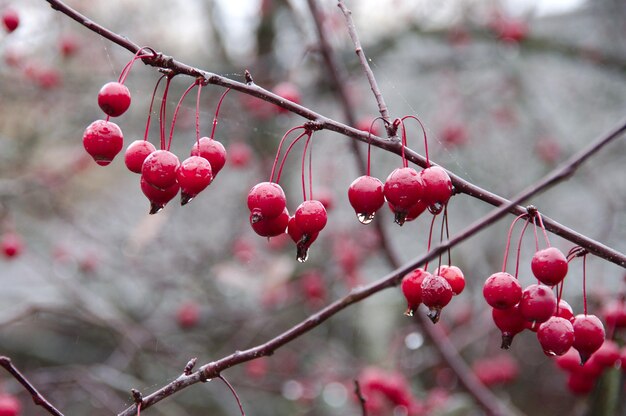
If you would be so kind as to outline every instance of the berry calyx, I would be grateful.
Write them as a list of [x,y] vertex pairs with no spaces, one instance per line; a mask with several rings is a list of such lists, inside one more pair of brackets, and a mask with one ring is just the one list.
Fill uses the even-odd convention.
[[398,168],[391,172],[387,178],[384,185],[384,196],[391,205],[395,215],[395,222],[401,225],[405,222],[409,209],[419,201],[423,194],[423,186],[419,174],[412,168],[406,167],[404,168]]
[[104,113],[112,117],[117,117],[125,113],[131,104],[131,97],[130,92],[126,86],[119,82],[109,82],[101,88],[98,94],[98,104]]
[[566,276],[568,269],[568,264],[565,255],[558,249],[554,247],[549,247],[545,249],[537,251],[533,256],[531,263],[531,268],[534,275],[539,281],[549,286],[553,286],[561,282]]
[[227,157],[227,153],[223,145],[219,141],[206,137],[201,137],[192,147],[190,155],[193,156],[199,156],[203,157],[209,161],[211,165],[213,176],[215,178],[219,172],[225,165]]
[[506,309],[502,309],[492,308],[492,318],[495,324],[502,333],[501,349],[509,349],[515,335],[523,331],[526,327],[526,321],[520,311],[518,304]]
[[448,265],[443,265],[435,270],[434,274],[442,277],[446,279],[450,285],[453,291],[453,295],[457,295],[461,293],[465,286],[465,279],[461,269],[456,266]]
[[428,307],[429,311],[427,315],[433,323],[437,323],[440,317],[442,308],[448,304],[452,298],[453,294],[452,288],[446,279],[440,276],[433,274],[429,276],[425,277],[421,284],[422,294],[422,303]]
[[407,301],[407,309],[404,315],[413,316],[416,310],[422,302],[422,289],[421,285],[424,279],[431,274],[423,269],[418,268],[405,275],[401,283],[401,290]]
[[142,175],[140,182],[140,186],[143,193],[147,197],[151,204],[149,214],[153,215],[161,211],[169,201],[170,201],[177,195],[180,188],[179,184],[175,181],[173,185],[164,189],[157,188],[146,181]]
[[270,219],[279,216],[284,210],[286,206],[286,197],[282,188],[278,183],[272,182],[262,182],[252,187],[248,194],[247,201],[248,207],[252,214],[251,219],[252,223],[265,219]]
[[144,161],[141,172],[142,178],[148,183],[154,187],[163,190],[172,187],[177,182],[177,172],[180,165],[178,157],[169,151],[165,150],[158,150],[148,155]]
[[103,166],[108,165],[121,150],[123,146],[123,135],[121,129],[113,122],[102,120],[96,120],[87,127],[83,135],[83,144],[87,153],[91,155],[98,165]]
[[348,190],[348,195],[349,201],[356,213],[358,220],[363,224],[369,224],[373,219],[377,210],[381,208],[385,201],[382,182],[378,179],[368,175],[364,175],[354,180],[351,184]]
[[17,29],[19,25],[20,21],[19,14],[14,10],[10,8],[6,8],[2,13],[2,21],[3,25],[8,33],[10,33]]
[[507,309],[516,305],[520,300],[522,296],[522,289],[517,279],[508,273],[504,272],[498,272],[487,278],[483,287],[483,295],[488,304],[492,307],[498,309]]
[[557,299],[552,290],[548,287],[543,285],[533,284],[524,289],[519,305],[520,307],[520,311],[527,321],[538,324],[546,321],[556,313]]
[[213,179],[211,164],[204,158],[197,156],[190,156],[181,163],[177,171],[177,180],[181,190],[181,205],[187,204],[209,185]]
[[604,341],[605,337],[605,333],[603,324],[597,316],[589,314],[590,315],[579,314],[574,319],[573,325],[574,333],[574,341],[572,346],[579,352],[582,365],[589,359],[592,354],[600,348]]
[[131,171],[135,173],[141,173],[143,163],[148,156],[156,150],[155,146],[150,142],[146,140],[136,140],[129,145],[126,150],[124,158],[126,167]]
[[296,257],[299,262],[304,263],[308,258],[308,250],[312,244],[318,237],[319,233],[314,233],[310,234],[304,233],[297,223],[294,215],[290,217],[288,222],[287,231],[292,240],[296,243],[297,254]]
[[259,220],[253,221],[254,213],[251,213],[250,218],[250,222],[253,230],[259,235],[263,237],[275,237],[285,233],[289,222],[290,217],[287,208],[284,208],[283,212],[277,216],[272,218],[267,218],[265,217]]
[[541,324],[537,332],[537,336],[545,354],[549,356],[560,356],[566,353],[571,347],[574,341],[574,330],[570,321],[564,318],[553,316]]
[[301,231],[305,234],[312,234],[319,233],[325,226],[327,222],[327,213],[322,203],[316,200],[308,200],[301,203],[296,210],[294,215],[296,224]]
[[421,197],[422,202],[428,206],[429,211],[433,214],[439,214],[447,203],[452,195],[452,182],[448,174],[443,168],[437,166],[433,166],[420,171],[420,178],[424,188],[422,198]]

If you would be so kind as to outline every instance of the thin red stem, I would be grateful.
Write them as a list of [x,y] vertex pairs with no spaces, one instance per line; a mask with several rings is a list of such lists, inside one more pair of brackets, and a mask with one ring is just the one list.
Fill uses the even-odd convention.
[[198,84],[198,88],[196,100],[196,112],[195,117],[196,137],[196,141],[199,149],[200,131],[200,100],[203,84],[204,83],[200,82]]
[[544,237],[546,241],[547,246],[550,247],[552,247],[551,246],[546,229],[543,223],[542,217],[540,213],[538,212],[537,211],[537,215],[539,223],[539,224],[543,232]]
[[408,167],[408,162],[405,153],[405,149],[407,145],[407,137],[405,127],[403,122],[401,122],[402,134],[402,145],[401,154],[403,166],[404,168]]
[[[446,239],[448,240],[450,237],[449,229],[448,214],[447,203],[444,208],[443,218],[445,222]],[[451,256],[451,249],[449,246],[447,250],[448,258],[448,265],[452,265]]]
[[281,161],[281,162],[277,175],[276,182],[277,184],[280,180],[280,179],[285,162],[288,155],[291,150],[296,143],[298,141],[303,137],[307,135],[308,133],[306,130],[293,140],[287,149]]
[[[310,131],[304,132],[308,137],[305,143],[302,157],[301,170],[302,189],[303,193],[303,201],[307,201],[305,182],[305,163],[307,151],[312,135]],[[310,185],[309,188],[309,196],[311,196],[312,192]],[[286,158],[289,149],[285,155]]]
[[274,177],[275,169],[278,163],[280,157],[280,153],[284,142],[290,133],[298,129],[302,129],[305,127],[303,126],[298,126],[289,130],[284,134],[279,143],[274,161],[273,163],[269,181],[272,182]]
[[213,122],[210,138],[211,140],[214,139],[215,130],[218,123],[218,117],[221,106],[223,101],[225,97],[231,89],[232,88],[227,88],[226,90],[221,96],[218,102],[218,103],[214,117]]
[[371,167],[371,145],[372,131],[373,127],[376,122],[376,121],[381,120],[384,122],[383,118],[379,116],[374,119],[371,123],[368,132],[368,143],[367,162],[367,166],[366,175],[370,177]]
[[160,146],[161,150],[165,150],[165,135],[166,113],[166,109],[167,97],[172,77],[168,76],[162,99],[160,110],[160,115],[159,119],[160,123]]
[[[312,166],[313,148],[313,144],[311,141],[311,145],[309,149],[309,193],[310,199],[314,199],[312,183],[313,183],[312,178],[313,177],[312,170]],[[310,136],[306,143],[311,139],[312,135],[312,131],[309,135]]]
[[583,296],[584,314],[586,317],[587,313],[587,304],[586,283],[586,255],[587,254],[583,255]]
[[[445,218],[442,218],[440,230],[440,238],[439,243],[443,242],[444,241],[445,223]],[[439,254],[438,259],[438,269],[440,269],[442,262],[442,260],[443,252]]]
[[173,135],[178,114],[184,99],[193,88],[200,82],[197,78],[184,92],[178,102],[174,112],[170,128],[169,137],[167,148],[168,152],[170,150],[172,141],[173,139]]
[[534,233],[535,247],[535,251],[539,251],[539,241],[538,237],[537,228],[536,218],[537,217],[533,216],[533,221],[534,229],[533,227]]
[[217,377],[222,380],[227,386],[235,398],[238,406],[240,410],[242,416],[245,416],[245,412],[244,412],[242,404],[239,397],[234,388],[221,374]]
[[[431,247],[432,237],[435,220],[437,216],[433,215],[433,217],[430,225],[428,241],[427,248],[427,252],[430,252]],[[427,260],[424,266],[424,271],[427,271],[429,262]]]
[[150,103],[147,119],[144,137],[144,141],[148,140],[150,124],[151,124],[151,117],[153,109],[153,105],[155,100],[156,93],[161,81],[167,75],[162,75],[158,80],[153,91]]
[[518,242],[518,246],[516,260],[515,277],[517,280],[519,269],[520,261],[521,247],[524,234],[526,230],[530,223],[531,222],[528,218],[521,232]]
[[517,221],[527,215],[528,214],[521,214],[514,219],[509,229],[507,237],[507,241],[505,249],[503,263],[502,268],[502,272],[505,272],[510,248],[510,245],[513,229]]
[[[424,144],[425,150],[426,166],[428,169],[431,165],[430,164],[428,147],[428,143],[426,130],[422,122],[416,116],[409,115],[402,117],[402,119],[403,123],[406,118],[417,120],[416,121],[420,124],[420,126],[423,132]],[[404,122],[403,124],[403,130],[404,128]]]
[[143,50],[144,49],[139,49],[134,56],[125,66],[119,76],[118,81],[119,83],[124,84],[130,72],[130,71],[136,60],[146,58],[152,57],[155,55],[153,54],[149,54],[139,55]]

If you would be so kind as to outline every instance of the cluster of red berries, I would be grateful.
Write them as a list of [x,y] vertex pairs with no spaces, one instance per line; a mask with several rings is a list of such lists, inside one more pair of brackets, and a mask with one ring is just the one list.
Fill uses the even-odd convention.
[[472,370],[481,383],[488,387],[510,383],[516,379],[519,373],[519,366],[516,360],[508,354],[500,354],[498,355],[492,356],[477,360],[472,365]]
[[436,269],[432,274],[424,268],[418,268],[405,275],[401,283],[401,289],[407,301],[408,306],[405,314],[411,317],[422,303],[429,308],[428,316],[433,323],[437,323],[440,317],[442,309],[451,301],[452,297],[461,293],[465,286],[465,278],[460,268],[450,265],[442,265]]
[[[193,87],[198,86],[198,98],[202,87],[201,81],[196,81],[185,91],[175,111],[170,132],[169,145],[165,145],[164,128],[165,106],[170,78],[168,78],[161,108],[161,148],[157,150],[155,146],[147,140],[147,136],[150,120],[149,116],[145,140],[136,140],[127,147],[125,154],[125,164],[130,171],[141,174],[140,186],[142,191],[151,203],[150,214],[156,214],[181,191],[181,205],[185,205],[211,184],[214,178],[226,163],[226,150],[220,142],[208,137],[199,138],[199,109],[196,107],[196,121],[197,139],[190,152],[190,156],[181,162],[176,155],[169,150],[177,113],[183,99]],[[119,82],[109,82],[102,87],[98,95],[98,104],[107,116],[106,120],[97,120],[87,127],[83,136],[83,143],[86,150],[100,166],[107,166],[123,148],[123,135],[121,129],[114,123],[109,121],[109,117],[118,117],[125,113],[131,104],[130,91],[123,83],[134,61],[145,56],[138,53],[122,72]],[[154,102],[153,94],[150,111]]]
[[585,313],[574,316],[573,311],[569,304],[554,293],[558,285],[562,285],[568,271],[568,262],[578,254],[574,251],[570,252],[567,258],[559,249],[550,246],[540,214],[533,211],[532,219],[538,218],[549,247],[535,252],[531,262],[531,270],[538,282],[522,289],[517,277],[505,272],[511,232],[516,221],[526,215],[519,216],[513,223],[509,235],[502,272],[492,274],[485,282],[483,289],[484,298],[491,307],[493,320],[502,333],[502,349],[508,349],[515,335],[527,329],[537,333],[537,338],[547,356],[561,356],[572,348],[578,351],[581,363],[585,363],[603,344],[605,336],[604,326],[598,317],[586,312],[586,295],[584,291]]

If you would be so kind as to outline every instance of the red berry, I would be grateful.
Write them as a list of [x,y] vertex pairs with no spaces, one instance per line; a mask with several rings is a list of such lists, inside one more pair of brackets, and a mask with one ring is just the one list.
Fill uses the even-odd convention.
[[607,339],[603,343],[599,349],[593,354],[590,361],[593,360],[599,365],[606,368],[610,368],[615,366],[620,359],[620,349],[617,343],[614,341]]
[[155,146],[147,140],[136,140],[130,144],[127,148],[125,152],[125,164],[129,170],[135,173],[141,173],[142,166],[147,156],[156,150]]
[[334,196],[331,190],[325,187],[319,187],[315,193],[315,199],[321,202],[327,212],[331,210],[334,206]]
[[250,218],[250,222],[253,229],[257,234],[263,237],[276,237],[286,232],[290,216],[287,208],[284,208],[283,212],[278,216],[271,218],[264,217],[259,220],[253,220],[254,214],[251,212]]
[[605,321],[608,327],[615,329],[626,328],[626,302],[621,299],[620,300],[614,301],[610,303],[603,308],[602,314]]
[[461,269],[456,266],[448,265],[443,265],[435,270],[434,274],[441,276],[447,280],[451,287],[454,295],[460,294],[463,290],[465,286],[465,279]]
[[381,208],[385,201],[383,190],[383,185],[381,181],[375,177],[364,175],[354,180],[351,184],[348,190],[348,198],[351,205],[355,211],[359,221],[364,224],[368,224],[372,221],[377,210]]
[[183,329],[189,329],[195,327],[198,323],[200,319],[201,313],[200,307],[197,303],[189,301],[190,302],[183,303],[178,309],[176,315],[177,322],[179,326]]
[[0,243],[0,249],[5,258],[10,259],[17,257],[22,253],[24,245],[22,239],[18,233],[12,232],[8,232],[3,234]]
[[604,342],[605,334],[604,327],[600,319],[593,315],[588,315],[580,314],[575,317],[573,324],[574,332],[574,341],[573,346],[579,353],[581,359],[581,363],[585,363],[593,353],[599,349]]
[[[420,216],[424,212],[425,212],[428,207],[429,206],[420,200],[415,204],[411,207],[410,207],[406,213],[406,217],[404,219],[405,222],[409,222],[414,220]],[[398,211],[388,202],[388,206],[394,214]]]
[[[289,101],[299,104],[301,103],[300,93],[297,87],[293,84],[289,82],[284,82],[278,84],[274,87],[273,92],[277,95]],[[289,113],[289,110],[282,108],[284,107],[276,106],[276,110],[280,113]]]
[[560,298],[558,305],[556,316],[558,316],[566,319],[570,321],[573,321],[574,317],[573,309],[572,308],[565,300],[561,299]]
[[177,195],[180,188],[179,184],[176,182],[168,188],[163,189],[157,188],[147,182],[142,174],[140,182],[141,190],[151,203],[149,214],[155,214],[162,210],[168,202],[174,198]]
[[441,212],[449,200],[452,195],[452,183],[448,174],[444,169],[434,165],[433,167],[427,168],[420,172],[420,178],[423,185],[423,194],[421,198],[421,201],[428,206],[429,211],[435,215]]
[[11,33],[19,26],[20,20],[18,13],[14,10],[10,8],[6,8],[2,13],[2,21],[5,28],[7,32]]
[[401,290],[407,301],[407,310],[404,314],[411,317],[422,302],[422,289],[421,285],[424,279],[431,274],[423,269],[418,268],[405,275],[401,283]]
[[533,284],[524,289],[519,305],[520,305],[520,311],[527,321],[531,322],[535,325],[546,321],[556,313],[557,299],[553,292],[549,287],[543,285]]
[[497,309],[507,309],[512,307],[520,301],[522,294],[522,289],[517,279],[513,276],[505,272],[500,272],[491,275],[485,282],[483,289],[483,295],[489,305]]
[[506,309],[502,309],[492,308],[492,318],[495,324],[502,333],[502,338],[501,349],[509,349],[514,336],[524,330],[526,326],[526,322],[519,309],[518,304]]
[[101,88],[98,94],[98,104],[103,111],[108,115],[112,117],[118,117],[127,111],[131,103],[131,97],[130,92],[126,86],[118,82],[109,82]]
[[21,413],[21,404],[17,398],[11,395],[2,393],[4,394],[0,394],[0,416],[19,416]]
[[498,384],[508,383],[516,379],[519,373],[519,367],[514,358],[507,354],[501,354],[475,361],[472,365],[472,369],[479,380],[487,386],[492,386]]
[[510,18],[501,17],[495,22],[494,27],[499,38],[505,42],[518,43],[525,39],[528,34],[528,28],[527,24],[523,21]]
[[181,163],[177,171],[177,180],[181,190],[181,205],[185,205],[189,202],[209,185],[212,181],[213,177],[210,163],[204,158],[197,156],[190,156]]
[[561,282],[566,276],[568,269],[567,259],[560,250],[554,247],[549,247],[545,249],[537,251],[534,255],[531,262],[531,268],[534,275],[539,281],[549,286],[553,286]]
[[233,167],[237,168],[241,168],[246,167],[249,163],[251,159],[252,155],[252,151],[249,145],[243,142],[234,142],[229,146],[228,153],[230,156],[231,163]]
[[421,181],[419,174],[412,168],[398,168],[391,172],[384,185],[384,195],[388,202],[391,204],[395,214],[395,222],[402,225],[406,219],[408,211],[411,207],[418,203],[422,196],[424,186]]
[[86,129],[83,135],[83,144],[87,153],[91,155],[98,165],[105,166],[111,163],[115,156],[119,153],[123,146],[123,135],[121,129],[113,122],[102,120],[97,120],[90,124]]
[[308,259],[308,250],[312,244],[318,237],[319,233],[315,233],[309,234],[305,233],[298,225],[295,219],[295,216],[290,216],[288,223],[287,231],[289,235],[296,244],[297,250],[297,260],[302,263]]
[[248,193],[247,202],[248,207],[254,217],[254,222],[264,219],[274,218],[280,215],[284,210],[286,206],[286,197],[282,188],[279,184],[272,182],[261,182],[253,187]]
[[327,213],[322,203],[316,200],[308,200],[301,203],[295,212],[295,221],[297,226],[301,229],[304,234],[310,234],[319,233],[325,226],[327,222]]
[[441,141],[450,146],[460,146],[464,144],[468,141],[468,136],[467,132],[465,128],[462,124],[450,124],[445,127],[441,133]]
[[545,354],[549,356],[560,356],[566,353],[572,345],[574,340],[574,330],[570,321],[564,318],[553,316],[541,324],[537,332],[537,336]]
[[154,187],[163,190],[176,184],[177,178],[177,174],[180,164],[178,157],[169,151],[165,150],[158,150],[148,155],[144,161],[141,172],[142,178],[148,183]]
[[422,301],[429,309],[428,317],[430,318],[433,323],[437,323],[440,317],[441,309],[447,305],[452,298],[453,294],[452,288],[446,279],[435,274],[425,277],[421,284],[422,294]]
[[302,275],[299,279],[300,288],[307,302],[312,306],[319,306],[323,304],[325,299],[326,299],[327,293],[324,277],[318,270],[310,270]]
[[75,54],[79,48],[79,44],[77,38],[72,35],[68,34],[61,37],[59,41],[59,47],[61,54],[65,57],[69,57]]
[[366,132],[370,132],[372,135],[377,136],[381,133],[380,132],[378,128],[376,123],[373,123],[374,119],[374,117],[366,117],[364,118],[359,120],[356,125],[355,128]]
[[578,354],[574,348],[570,348],[566,353],[560,356],[556,357],[555,362],[557,366],[563,370],[570,372],[577,372],[581,369],[580,363],[580,359]]
[[225,165],[227,157],[227,153],[223,145],[219,141],[205,137],[201,137],[193,146],[190,155],[193,156],[199,156],[203,157],[209,161],[211,165],[213,176],[215,178],[219,172]]
[[593,390],[596,380],[586,375],[574,372],[569,375],[567,382],[567,386],[570,391],[571,392],[576,395],[584,395],[588,394]]

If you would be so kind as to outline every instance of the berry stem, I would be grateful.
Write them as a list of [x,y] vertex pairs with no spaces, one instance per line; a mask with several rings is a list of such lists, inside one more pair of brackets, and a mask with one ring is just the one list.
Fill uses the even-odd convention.
[[[444,217],[442,218],[440,230],[440,238],[439,243],[443,242],[444,240],[444,235],[446,222]],[[443,252],[439,254],[438,259],[438,267],[436,268],[440,269],[442,262],[442,260]],[[444,212],[444,216],[445,218],[445,213]]]
[[232,88],[227,88],[226,90],[221,96],[218,102],[215,113],[213,121],[210,139],[213,140],[217,124],[218,124],[218,117],[221,106],[223,101],[225,97],[231,89]]
[[[303,196],[303,201],[307,201],[306,189],[305,184],[305,163],[307,151],[310,142],[312,137],[311,131],[306,131],[304,134],[308,136],[306,141],[304,147],[302,158],[301,169],[301,176]],[[312,198],[312,190],[311,186],[312,182],[310,169],[309,172],[309,197]],[[289,150],[288,150],[284,157],[286,157]],[[309,164],[309,170],[311,167]]]
[[[448,213],[448,208],[447,210],[448,205],[446,204],[444,208],[443,219],[445,223],[446,240],[449,240],[450,236],[449,230]],[[451,249],[449,246],[447,250],[448,258],[448,265],[452,265],[451,254]]]
[[526,216],[528,214],[521,214],[514,219],[510,227],[508,232],[506,245],[504,255],[503,263],[502,268],[502,272],[505,272],[509,253],[512,234],[513,229],[517,221],[522,218]]
[[166,86],[165,86],[164,90],[161,104],[159,117],[160,125],[160,149],[165,151],[165,138],[166,108],[167,98],[169,87],[173,76],[167,76]]
[[533,229],[534,233],[535,249],[535,251],[539,251],[539,241],[538,237],[537,228],[536,218],[534,215],[533,218],[532,217],[534,227]]
[[420,119],[415,116],[411,115],[407,115],[407,116],[402,117],[403,125],[403,131],[404,129],[404,120],[408,118],[416,120],[419,124],[423,132],[424,144],[425,150],[426,164],[427,169],[431,166],[429,158],[428,143],[426,130],[423,124]]
[[400,122],[402,129],[402,145],[401,154],[403,166],[404,168],[408,167],[408,162],[405,153],[405,149],[407,145],[407,137],[404,124],[401,120]]
[[241,413],[242,416],[245,416],[245,412],[244,412],[242,404],[239,397],[234,388],[221,374],[217,377],[220,379],[225,383],[234,396]]
[[199,148],[200,132],[200,102],[201,92],[203,87],[203,83],[199,81],[198,85],[198,88],[196,100],[196,109],[195,120],[196,136],[196,140],[198,148]]
[[286,161],[287,156],[293,147],[296,143],[298,141],[303,137],[307,135],[307,134],[306,130],[305,132],[301,133],[297,138],[293,140],[287,149],[281,161],[280,167],[277,176],[276,182],[277,184],[280,180],[280,176],[281,178],[283,168]]
[[[272,182],[273,180],[276,166],[277,166],[280,155],[281,150],[284,143],[284,142],[290,133],[298,129],[304,129],[304,126],[298,126],[289,130],[285,133],[281,139],[281,140],[277,149],[276,155],[273,163],[269,181]],[[277,176],[280,176],[280,172],[279,175]],[[278,182],[278,178],[277,181],[275,182]],[[300,137],[303,135],[299,136]]]
[[156,93],[161,81],[167,75],[162,75],[158,80],[153,91],[150,103],[147,119],[145,131],[144,136],[144,141],[148,140],[150,124],[151,124],[151,117]]
[[[429,230],[429,234],[427,248],[427,252],[430,252],[431,248],[432,237],[435,220],[437,216],[433,215],[430,226]],[[424,267],[424,271],[428,271],[428,267],[429,261],[426,261]]]
[[522,242],[524,234],[526,230],[530,223],[530,219],[528,218],[521,232],[518,242],[517,254],[516,259],[515,278],[518,278],[519,267],[520,263],[520,258]]
[[548,247],[551,247],[551,243],[550,243],[546,229],[543,223],[542,217],[540,213],[538,211],[537,213],[538,220],[541,228],[542,229],[545,240]]
[[155,55],[153,54],[146,54],[140,55],[144,48],[139,48],[131,60],[126,64],[121,72],[119,77],[118,80],[119,83],[124,84],[129,73],[136,60],[146,58],[152,57]]
[[173,115],[171,124],[170,129],[168,142],[167,149],[169,151],[171,147],[171,142],[172,144],[174,130],[177,118],[178,113],[181,107],[182,103],[184,99],[191,90],[200,82],[197,78],[184,92],[178,102]]
[[586,254],[584,254],[583,257],[583,298],[584,314],[586,317],[587,313],[587,304],[586,283]]

